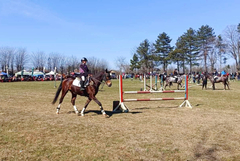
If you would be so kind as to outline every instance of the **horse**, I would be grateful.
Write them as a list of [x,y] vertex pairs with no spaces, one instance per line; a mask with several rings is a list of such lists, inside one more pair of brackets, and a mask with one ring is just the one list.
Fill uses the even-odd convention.
[[166,83],[165,84],[164,88],[166,89],[166,86],[170,86],[169,87],[173,84],[171,83],[177,83],[177,88],[179,91],[179,84],[182,88],[183,86],[182,87],[182,82],[183,78],[182,75],[178,75],[177,77],[177,81],[175,77],[171,77],[171,76],[165,78]]
[[55,113],[59,114],[61,103],[62,103],[65,96],[68,92],[69,90],[72,94],[72,97],[71,102],[75,111],[76,114],[79,115],[79,112],[75,105],[75,102],[77,95],[84,96],[88,98],[88,99],[86,102],[84,107],[81,112],[81,116],[84,116],[84,113],[89,103],[93,100],[99,105],[101,112],[105,117],[109,117],[104,110],[100,101],[96,98],[96,94],[97,94],[99,90],[99,86],[101,85],[102,81],[105,81],[105,84],[109,87],[111,87],[112,84],[110,75],[110,71],[106,70],[98,73],[96,75],[89,78],[89,85],[82,91],[80,90],[80,86],[77,86],[73,85],[74,77],[70,76],[65,77],[61,83],[60,84],[58,88],[54,98],[52,104],[55,104],[61,91],[62,91],[62,94],[60,99],[59,100],[59,104],[57,107],[57,112]]
[[221,81],[224,85],[224,90],[226,90],[226,85],[230,91],[228,79],[228,77],[223,76],[219,77],[215,80],[213,76],[209,74],[206,74],[206,77],[211,81],[213,90],[215,90],[215,83],[220,83]]

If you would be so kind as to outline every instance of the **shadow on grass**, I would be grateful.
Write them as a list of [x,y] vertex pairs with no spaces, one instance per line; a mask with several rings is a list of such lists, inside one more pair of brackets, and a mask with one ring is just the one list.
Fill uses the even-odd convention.
[[133,110],[138,110],[151,109],[148,107],[142,107],[138,108],[134,108]]
[[[215,88],[215,91],[223,91],[232,90],[227,88],[225,89],[227,90],[219,88]],[[213,91],[214,91],[214,90],[213,89]]]
[[178,106],[174,106],[162,107],[158,106],[157,108],[181,108]]
[[[134,114],[143,113],[141,112],[126,112],[126,113],[119,111],[114,111],[116,112],[112,111],[105,111],[107,115],[109,115],[110,118],[112,115],[121,114]],[[85,114],[92,113],[94,113],[98,115],[102,115],[102,114],[100,110],[87,110],[86,109]],[[69,111],[68,114],[75,114],[75,111]]]

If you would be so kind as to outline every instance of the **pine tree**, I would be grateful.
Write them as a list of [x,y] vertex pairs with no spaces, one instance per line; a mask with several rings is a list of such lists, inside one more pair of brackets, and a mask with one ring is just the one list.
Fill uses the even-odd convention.
[[180,71],[180,67],[184,68],[183,69],[183,72],[185,72],[185,61],[186,53],[185,55],[186,51],[184,41],[182,41],[182,37],[179,37],[177,40],[176,45],[175,43],[176,47],[173,51],[169,53],[169,56],[172,61],[177,64],[177,68],[179,72]]
[[207,60],[208,52],[213,48],[213,44],[215,40],[216,35],[215,37],[214,29],[210,27],[208,25],[202,26],[201,26],[197,32],[198,41],[200,45],[200,56],[202,56],[204,61],[205,72],[206,70],[207,72]]
[[217,35],[219,36],[217,37],[215,47],[216,47],[218,51],[219,60],[220,68],[220,72],[222,69],[222,65],[221,67],[223,55],[225,54],[227,45],[224,43],[222,38],[221,35]]
[[163,64],[163,70],[166,70],[167,66],[171,63],[170,59],[169,54],[173,49],[173,48],[170,44],[172,40],[170,38],[164,31],[162,34],[159,34],[158,38],[153,45],[154,45],[155,49],[156,57],[158,61],[162,64]]
[[131,64],[130,65],[131,70],[134,71],[134,69],[136,73],[136,70],[140,68],[141,66],[139,60],[139,59],[136,53],[134,53],[133,57],[130,61]]
[[196,62],[199,60],[199,56],[198,58],[199,52],[199,46],[197,40],[197,36],[196,31],[191,28],[189,29],[188,29],[186,33],[183,34],[182,39],[183,42],[185,46],[184,47],[186,54],[185,52],[186,56],[185,54],[186,62],[189,64],[190,68],[190,74],[192,71],[192,67],[199,64]]
[[136,52],[137,56],[139,59],[139,66],[140,64],[143,70],[143,72],[147,72],[149,68],[149,71],[151,66],[150,61],[152,57],[150,50],[150,44],[148,40],[146,38],[141,44],[140,42],[140,46],[137,48]]

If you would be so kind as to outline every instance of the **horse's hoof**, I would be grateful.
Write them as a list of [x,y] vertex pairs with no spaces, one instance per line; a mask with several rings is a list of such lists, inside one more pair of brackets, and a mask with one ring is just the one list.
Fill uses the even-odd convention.
[[81,116],[84,116],[83,112],[82,114],[81,112]]
[[79,112],[79,111],[75,111],[75,112],[78,116]]
[[109,118],[109,115],[105,114],[102,115],[106,118]]
[[56,114],[59,114],[59,112],[56,112]]

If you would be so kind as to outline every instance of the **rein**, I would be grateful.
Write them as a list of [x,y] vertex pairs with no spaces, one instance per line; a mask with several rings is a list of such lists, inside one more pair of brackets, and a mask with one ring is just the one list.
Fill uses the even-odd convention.
[[[99,82],[101,85],[102,83],[106,82],[106,75],[104,73],[103,79],[102,81],[101,81],[93,77],[91,77],[93,80]],[[103,81],[105,82],[101,82]]]

